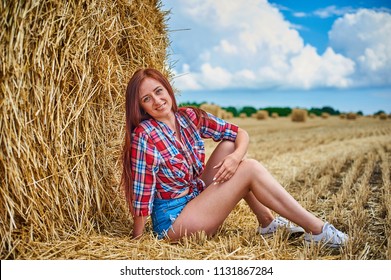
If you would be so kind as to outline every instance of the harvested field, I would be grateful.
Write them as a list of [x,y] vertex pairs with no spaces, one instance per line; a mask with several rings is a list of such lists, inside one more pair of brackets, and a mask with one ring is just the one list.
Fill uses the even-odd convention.
[[[240,203],[230,215],[216,236],[212,238],[200,237],[187,239],[178,244],[170,244],[164,241],[157,241],[152,234],[147,234],[138,241],[130,240],[132,224],[127,220],[117,220],[100,232],[85,232],[50,242],[31,241],[22,237],[13,249],[12,255],[19,259],[201,259],[205,260],[272,259],[374,260],[391,259],[390,237],[391,213],[390,165],[391,161],[391,122],[369,118],[361,118],[354,120],[343,120],[336,117],[326,119],[316,118],[303,123],[292,122],[289,118],[281,118],[262,121],[250,118],[245,119],[235,118],[231,121],[238,124],[249,132],[251,140],[248,156],[262,162],[302,205],[323,219],[327,220],[354,238],[349,246],[339,251],[315,247],[304,248],[302,238],[289,239],[284,231],[280,231],[272,238],[264,238],[254,233],[257,226],[256,219],[244,202]],[[208,141],[206,151],[210,153],[215,143]],[[150,230],[150,221],[146,226]]]

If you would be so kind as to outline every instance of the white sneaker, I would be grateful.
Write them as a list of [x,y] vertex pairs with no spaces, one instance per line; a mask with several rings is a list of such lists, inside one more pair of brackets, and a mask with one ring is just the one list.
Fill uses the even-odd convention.
[[311,244],[312,243],[316,244],[322,242],[325,246],[333,248],[337,248],[345,246],[348,241],[348,235],[338,230],[332,225],[330,223],[326,222],[323,227],[321,233],[317,235],[313,235],[308,233],[305,233],[305,235],[304,239],[307,244]]
[[267,227],[263,228],[260,226],[258,227],[257,232],[262,235],[267,235],[272,234],[276,232],[278,228],[286,228],[290,234],[302,234],[305,232],[303,228],[298,226],[293,225],[291,222],[282,217],[278,216],[270,223]]

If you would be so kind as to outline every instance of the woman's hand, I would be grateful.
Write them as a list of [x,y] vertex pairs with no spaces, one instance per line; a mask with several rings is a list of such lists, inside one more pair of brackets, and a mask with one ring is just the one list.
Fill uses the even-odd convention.
[[241,161],[242,160],[238,158],[233,154],[231,154],[227,156],[220,162],[215,166],[214,167],[215,169],[219,169],[213,179],[214,184],[219,183],[223,183],[227,181],[233,176],[237,169]]
[[239,127],[237,136],[235,142],[235,151],[227,156],[213,168],[218,169],[216,174],[213,179],[213,183],[222,183],[229,180],[233,176],[237,169],[240,163],[245,156],[249,142],[249,137],[247,132]]
[[132,235],[133,239],[139,239],[142,235],[144,231],[144,228],[146,223],[147,217],[139,216],[134,216],[134,220],[133,233]]

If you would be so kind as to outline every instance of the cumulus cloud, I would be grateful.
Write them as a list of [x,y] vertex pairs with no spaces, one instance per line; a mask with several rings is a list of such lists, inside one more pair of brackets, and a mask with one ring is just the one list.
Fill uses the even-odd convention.
[[315,48],[311,46],[306,46],[298,56],[293,57],[291,61],[292,67],[292,72],[286,77],[289,81],[290,85],[297,87],[308,89],[318,86],[345,88],[352,84],[348,76],[353,73],[355,65],[353,61],[341,55],[337,54],[330,48],[326,50],[323,56],[318,55]]
[[182,69],[183,70],[179,73],[178,74],[175,70],[174,73],[175,77],[176,76],[173,83],[174,87],[179,89],[196,90],[201,89],[202,87],[197,81],[197,77],[193,74],[191,74],[190,67],[188,64],[183,64]]
[[391,84],[391,35],[391,14],[384,12],[378,12],[366,9],[362,9],[353,14],[347,14],[341,18],[337,19],[333,25],[329,33],[331,47],[345,56],[356,62],[357,66],[355,74],[355,78],[357,85],[373,85],[378,86]]
[[[383,81],[388,80],[383,75],[390,66],[390,39],[384,39],[384,34],[390,34],[390,15],[385,13],[365,10],[361,10],[353,14],[346,15],[336,21],[329,34],[331,45],[323,54],[319,54],[313,46],[305,45],[294,25],[287,21],[276,7],[270,4],[265,0],[248,0],[245,5],[239,1],[213,0],[198,1],[191,0],[178,2],[190,20],[196,25],[202,26],[206,32],[213,32],[213,44],[198,45],[202,48],[191,50],[199,53],[198,58],[185,62],[191,65],[191,72],[188,64],[184,69],[187,74],[174,79],[181,90],[194,89],[251,88],[263,88],[272,87],[309,89],[319,87],[345,88],[356,85],[358,80],[363,81],[358,75],[367,74],[367,82],[374,80],[377,74],[377,79]],[[319,11],[319,16],[326,16],[330,14],[336,14],[340,11],[334,7],[323,11]],[[368,30],[371,25],[373,30]],[[203,38],[197,38],[202,42]]]

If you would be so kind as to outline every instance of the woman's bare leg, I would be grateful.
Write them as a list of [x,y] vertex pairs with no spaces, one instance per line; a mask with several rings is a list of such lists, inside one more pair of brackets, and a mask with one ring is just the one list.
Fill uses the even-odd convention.
[[[240,200],[244,197],[262,225],[263,218],[266,221],[274,218],[270,209],[271,209],[295,223],[303,227],[306,232],[317,234],[321,232],[324,222],[303,208],[272,176],[258,161],[252,160],[243,160],[232,178],[224,183],[218,184],[213,184],[213,178],[217,170],[213,169],[216,164],[227,155],[232,152],[234,147],[232,143],[225,141],[220,143],[211,156],[206,166],[202,178],[208,186],[200,195],[188,203],[174,223],[172,231],[169,231],[169,237],[174,240],[200,231],[204,231],[209,235],[214,234]],[[268,222],[264,222],[266,226]]]
[[[216,165],[226,156],[232,153],[235,149],[234,142],[230,141],[221,141],[211,155],[207,163],[206,162],[205,170],[202,176],[202,179],[205,183],[208,186],[213,183],[213,179],[218,170],[213,168]],[[261,226],[265,227],[269,225],[273,221],[274,217],[270,209],[266,207],[256,199],[256,198],[251,192],[243,198],[246,201],[250,208],[256,216],[258,221]]]
[[[168,233],[169,237],[175,240],[187,235],[201,231],[205,231],[209,235],[214,234],[229,214],[240,200],[252,193],[256,199],[262,204],[304,228],[308,232],[315,234],[320,233],[324,223],[306,210],[286,191],[258,161],[245,159],[241,162],[236,172],[229,181],[219,184],[211,184],[198,196],[188,203],[176,220],[173,225],[173,230]],[[205,176],[209,177],[213,172],[206,168]]]

